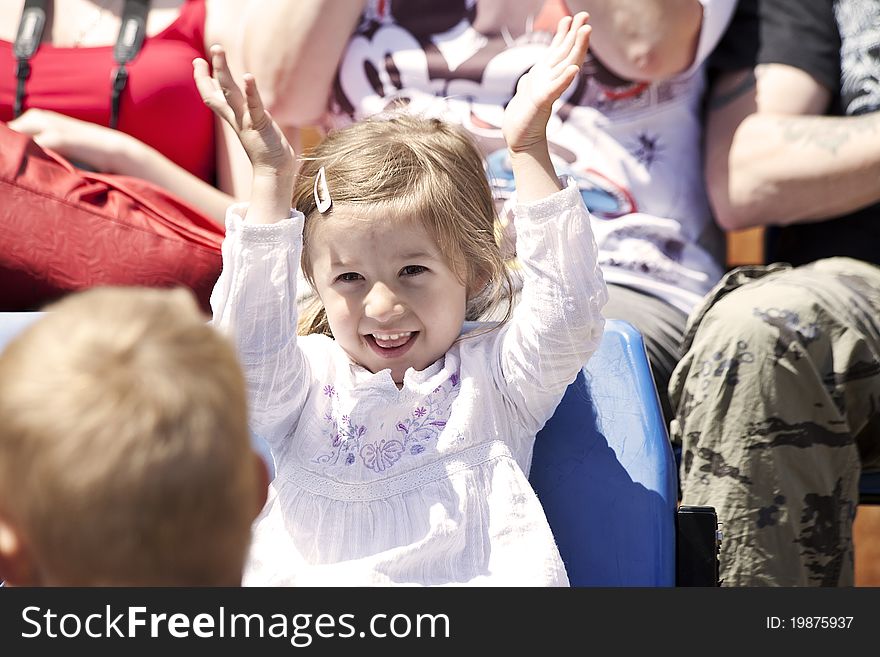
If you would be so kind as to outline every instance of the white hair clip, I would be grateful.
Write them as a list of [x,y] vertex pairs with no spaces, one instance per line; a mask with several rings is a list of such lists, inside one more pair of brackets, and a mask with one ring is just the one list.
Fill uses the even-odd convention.
[[316,176],[313,189],[313,193],[318,210],[323,214],[331,207],[332,201],[326,179],[324,167],[321,166]]

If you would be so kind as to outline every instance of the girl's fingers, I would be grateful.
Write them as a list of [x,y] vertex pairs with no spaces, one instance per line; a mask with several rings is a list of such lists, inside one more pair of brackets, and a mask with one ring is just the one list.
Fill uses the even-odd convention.
[[211,62],[215,78],[222,84],[234,85],[235,84],[231,77],[225,55],[225,52],[221,46],[214,44],[210,49]]
[[[552,69],[560,65],[566,66],[571,63],[572,51],[578,51],[579,41],[582,37],[580,31],[586,24],[590,14],[586,12],[580,12],[573,17],[564,17],[559,21],[556,34],[547,52],[547,66]],[[573,62],[579,64],[582,62]]]
[[566,60],[566,64],[572,64],[581,65],[586,57],[589,41],[589,37],[592,30],[591,26],[587,25],[582,25],[577,31],[574,44]]
[[578,65],[571,64],[566,67],[556,84],[552,95],[553,99],[559,98],[573,81],[577,75],[580,69]]
[[535,102],[538,106],[547,105],[552,105],[565,91],[575,78],[580,69],[578,65],[569,64],[557,74],[546,81],[546,86],[536,92]]
[[589,37],[592,28],[587,24],[588,14],[581,12],[574,17],[565,35],[565,39],[559,44],[555,63],[550,68],[548,79],[549,84],[547,97],[544,102],[551,102],[560,97],[567,87],[572,83],[585,59],[589,42]]
[[228,104],[234,113],[236,121],[240,123],[242,117],[241,115],[244,99],[240,89],[233,79],[226,60],[225,53],[219,45],[213,45],[210,50],[212,61],[213,75]]
[[253,75],[247,73],[243,77],[244,93],[233,79],[228,67],[223,49],[215,44],[210,50],[213,72],[213,76],[210,74],[208,64],[204,59],[198,58],[193,61],[194,79],[203,101],[209,108],[235,128],[237,132],[251,128],[259,131],[271,124],[271,119],[263,104]]
[[575,26],[576,22],[574,19],[571,25],[564,37],[558,48],[558,55],[559,59],[565,58],[570,51],[574,42],[574,36],[576,32],[576,28]]
[[231,122],[234,121],[234,115],[228,105],[222,97],[218,84],[210,75],[207,62],[204,59],[198,58],[193,61],[193,74],[196,85],[203,102],[213,111],[226,120]]
[[210,75],[207,62],[201,58],[197,58],[192,61],[193,69],[193,77],[200,95],[204,102],[208,100],[215,90],[214,82]]
[[570,28],[570,32],[576,32],[583,26],[587,24],[590,17],[588,12],[582,11],[575,15],[572,19],[572,24]]
[[556,31],[549,47],[552,49],[558,46],[562,41],[569,28],[572,18],[569,16],[564,16],[559,20]]
[[564,44],[570,30],[573,19],[569,16],[565,16],[559,20],[556,33],[549,47],[546,52],[546,65],[551,68],[558,64],[564,57],[566,52]]
[[245,98],[249,114],[254,128],[261,131],[265,124],[269,120],[263,104],[257,87],[255,78],[250,74],[245,74],[243,78],[245,89]]
[[582,26],[585,25],[589,15],[585,12],[578,12],[572,19],[564,39],[560,47],[564,57],[571,51],[579,31]]

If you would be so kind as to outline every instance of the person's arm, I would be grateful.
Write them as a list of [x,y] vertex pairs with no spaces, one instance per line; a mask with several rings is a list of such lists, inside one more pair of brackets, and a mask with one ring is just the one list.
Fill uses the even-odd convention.
[[574,80],[585,57],[590,38],[591,28],[587,23],[589,15],[583,12],[561,19],[553,40],[544,56],[519,80],[515,94],[504,110],[502,132],[510,155],[518,202],[527,203],[542,199],[560,190],[559,182],[550,158],[546,131],[553,104]]
[[247,69],[262,81],[264,103],[270,110],[278,123],[284,126],[304,126],[316,124],[325,112],[339,61],[365,5],[365,0],[252,0],[248,10],[244,28],[244,62]]
[[8,124],[10,128],[31,136],[40,146],[53,150],[71,161],[85,165],[98,171],[132,176],[149,181],[175,194],[213,218],[217,223],[222,224],[226,207],[233,201],[232,197],[193,175],[148,145],[125,133],[47,110],[31,109]]
[[254,170],[250,204],[236,204],[228,210],[226,235],[222,247],[223,269],[211,295],[212,323],[233,340],[248,383],[250,419],[258,434],[276,450],[288,437],[291,424],[297,423],[310,389],[311,376],[307,358],[296,337],[297,312],[296,301],[297,276],[302,248],[303,214],[290,208],[291,192],[295,176],[294,153],[280,129],[263,107],[254,77],[245,73],[242,90],[234,81],[220,45],[211,48],[212,73],[204,59],[193,60],[193,73],[200,95],[207,106],[233,130],[246,152]]
[[723,75],[714,87],[710,101],[706,134],[706,179],[711,204],[719,225],[728,230],[823,220],[848,213],[880,200],[880,113],[851,117],[818,116],[827,109],[832,94],[815,79],[801,70],[781,64],[762,64],[752,71],[743,71]]
[[244,91],[240,89],[234,80],[227,63],[224,50],[220,45],[211,47],[212,74],[205,60],[198,58],[193,63],[195,81],[201,97],[207,106],[233,129],[250,160],[253,170],[252,188],[250,202],[247,212],[247,222],[257,224],[270,224],[288,218],[295,174],[295,155],[284,134],[264,107],[253,74],[243,75]]
[[498,368],[493,376],[528,435],[533,435],[547,421],[565,390],[599,343],[604,325],[600,310],[608,295],[597,262],[597,252],[589,217],[576,184],[572,181],[562,190],[549,158],[546,129],[553,102],[559,98],[577,74],[587,49],[590,28],[585,26],[586,14],[561,19],[557,33],[545,54],[520,81],[513,99],[505,109],[502,129],[510,154],[518,195],[515,226],[517,233],[518,255],[523,281],[522,293],[512,318],[496,342]]
[[567,5],[572,11],[589,11],[595,31],[591,39],[591,49],[606,67],[622,78],[637,81],[654,81],[667,78],[688,69],[693,62],[697,51],[703,17],[703,4],[698,0],[568,0]]

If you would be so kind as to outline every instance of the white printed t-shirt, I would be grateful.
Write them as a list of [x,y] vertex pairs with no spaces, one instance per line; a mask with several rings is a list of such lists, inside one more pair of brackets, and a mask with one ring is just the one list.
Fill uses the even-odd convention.
[[[654,294],[687,313],[721,277],[724,254],[724,238],[712,219],[702,177],[701,102],[705,84],[703,62],[720,38],[735,6],[735,0],[703,0],[703,23],[694,64],[686,71],[658,84],[628,83],[615,78],[591,59],[557,105],[547,132],[558,173],[575,177],[592,217],[601,266],[607,281],[626,285]],[[560,0],[468,0],[464,2],[406,3],[371,0],[341,60],[328,115],[328,127],[337,126],[405,104],[411,112],[453,120],[470,129],[487,161],[499,206],[513,193],[513,181],[500,128],[504,108],[514,93],[519,77],[529,70],[548,44],[564,7]]]

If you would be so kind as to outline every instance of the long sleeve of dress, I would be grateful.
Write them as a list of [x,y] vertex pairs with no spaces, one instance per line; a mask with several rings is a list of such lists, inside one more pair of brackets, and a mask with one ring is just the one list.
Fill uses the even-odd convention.
[[497,379],[514,412],[531,432],[536,433],[553,413],[564,392],[599,344],[604,326],[601,310],[607,299],[607,290],[597,262],[597,248],[592,233],[590,219],[574,180],[569,178],[563,190],[537,202],[518,205],[516,211],[517,251],[523,282],[521,297],[508,326],[498,339]]
[[297,422],[308,392],[310,373],[307,360],[297,341],[296,282],[302,248],[303,215],[293,210],[288,218],[273,224],[261,225],[249,224],[244,221],[246,204],[235,204],[228,209],[226,221],[226,235],[222,247],[223,269],[211,297],[214,325],[233,339],[243,367],[249,390],[251,421],[254,430],[274,446],[290,432],[291,426]]

